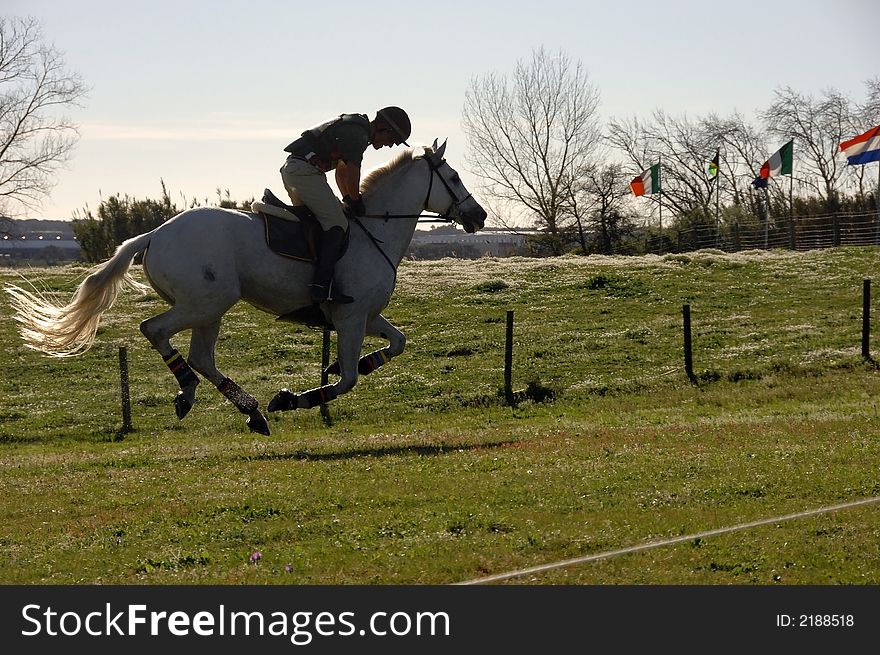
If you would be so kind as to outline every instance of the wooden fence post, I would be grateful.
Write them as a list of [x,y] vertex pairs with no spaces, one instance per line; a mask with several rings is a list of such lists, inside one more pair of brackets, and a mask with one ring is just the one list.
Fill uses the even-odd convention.
[[[323,330],[322,341],[321,378],[321,386],[327,385],[329,380],[327,370],[329,366],[330,350],[330,328],[325,326]],[[329,406],[325,403],[320,404],[320,412],[325,425],[330,426],[332,421],[329,411]]]
[[511,406],[515,405],[515,400],[512,388],[512,364],[513,342],[513,320],[514,314],[513,310],[508,310],[506,314],[505,360],[504,373],[504,391],[507,404]]
[[862,339],[861,350],[862,358],[867,361],[871,361],[870,350],[870,311],[871,281],[870,277],[863,279],[863,305],[862,328]]
[[684,363],[686,375],[692,384],[697,384],[697,380],[693,370],[692,349],[691,318],[689,303],[682,306],[683,319],[684,341]]
[[129,372],[127,352],[127,347],[120,345],[119,350],[120,384],[121,394],[122,418],[122,427],[120,433],[125,434],[133,431],[131,419],[130,393],[129,382]]

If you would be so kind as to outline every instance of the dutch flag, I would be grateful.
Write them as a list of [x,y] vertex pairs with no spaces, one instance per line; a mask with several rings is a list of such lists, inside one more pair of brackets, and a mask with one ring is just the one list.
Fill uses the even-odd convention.
[[850,165],[862,165],[876,161],[880,161],[880,126],[876,126],[861,135],[840,144],[840,148],[846,157]]

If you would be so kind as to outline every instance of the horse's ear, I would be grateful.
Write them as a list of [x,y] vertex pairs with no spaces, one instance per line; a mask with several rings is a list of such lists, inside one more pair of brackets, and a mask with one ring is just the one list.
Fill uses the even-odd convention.
[[434,145],[437,158],[442,159],[444,155],[447,142],[446,138],[441,146],[438,149],[437,144],[437,140],[435,139]]
[[438,140],[436,137],[433,142],[432,149],[435,153],[438,147]]

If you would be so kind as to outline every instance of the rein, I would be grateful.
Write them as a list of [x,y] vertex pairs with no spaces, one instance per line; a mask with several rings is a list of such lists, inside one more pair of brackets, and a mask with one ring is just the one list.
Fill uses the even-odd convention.
[[384,243],[376,237],[364,226],[359,217],[352,215],[351,218],[363,231],[367,236],[392,269],[394,276],[394,283],[396,284],[397,267],[388,256],[379,244]]

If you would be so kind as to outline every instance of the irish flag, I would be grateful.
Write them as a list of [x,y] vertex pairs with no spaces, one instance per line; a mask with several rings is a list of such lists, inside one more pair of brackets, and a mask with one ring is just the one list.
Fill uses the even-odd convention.
[[792,174],[793,168],[793,140],[785,144],[764,163],[760,170],[759,176],[764,179],[781,175]]
[[854,138],[840,144],[840,149],[847,158],[850,165],[861,165],[876,161],[880,161],[880,126],[877,126]]
[[660,190],[660,163],[659,163],[644,171],[633,179],[631,183],[631,188],[635,196],[642,196],[648,194],[658,193]]

